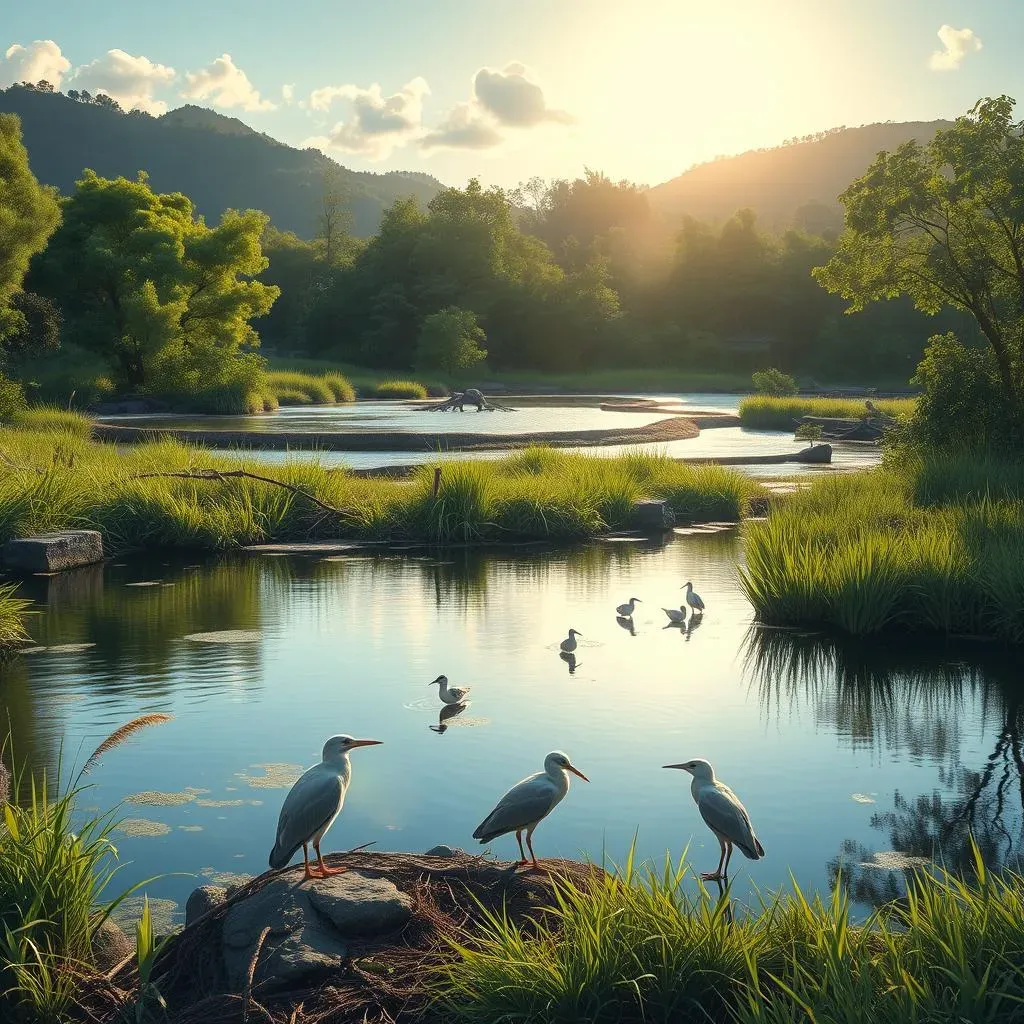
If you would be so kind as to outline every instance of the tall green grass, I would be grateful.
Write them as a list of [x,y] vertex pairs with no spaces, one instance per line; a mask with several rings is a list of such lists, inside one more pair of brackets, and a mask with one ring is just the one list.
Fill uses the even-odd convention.
[[1017,464],[989,461],[977,470],[970,456],[945,458],[827,479],[777,505],[767,521],[746,527],[746,566],[742,573],[743,586],[761,621],[774,624],[834,627],[855,635],[878,633],[890,627],[992,636],[1014,643],[1024,643],[1024,504],[1020,500],[1021,473]]
[[16,585],[5,585],[0,587],[0,654],[15,647],[29,639],[25,626],[25,616],[31,602],[15,597]]
[[428,398],[428,388],[420,382],[390,379],[377,381],[376,383],[360,386],[359,391],[360,397],[380,399],[414,399],[419,400]]
[[486,915],[482,932],[458,944],[431,977],[436,1011],[457,1024],[490,1024],[495,1021],[546,1024],[673,1024],[688,1021],[733,1022],[737,1024],[796,1024],[800,1022],[883,1024],[950,1021],[1019,1022],[1024,991],[1024,877],[987,875],[980,863],[971,881],[940,871],[910,877],[906,900],[876,912],[862,927],[851,925],[848,901],[840,884],[829,899],[808,899],[796,887],[747,912],[704,890],[691,896],[684,886],[686,862],[657,872],[632,866],[587,885],[558,880],[552,905],[544,920],[515,923],[506,913]]
[[[837,398],[748,396],[741,401],[739,411],[742,426],[749,429],[779,430],[786,431],[793,430],[800,419],[804,416],[859,419],[868,416],[864,400]],[[915,404],[915,399],[880,399],[873,403],[884,414],[897,418],[907,418],[912,414]]]
[[267,387],[281,405],[292,405],[309,404],[320,405],[355,401],[355,391],[350,382],[339,373],[312,374],[296,371],[284,371],[278,370],[267,373]]

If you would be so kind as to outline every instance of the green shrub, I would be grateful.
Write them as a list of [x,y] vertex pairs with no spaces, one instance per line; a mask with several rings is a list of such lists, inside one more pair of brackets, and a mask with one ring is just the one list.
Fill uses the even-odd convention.
[[416,369],[439,369],[451,375],[474,367],[486,358],[487,350],[482,346],[486,341],[486,334],[480,327],[474,312],[455,306],[450,306],[426,317],[421,329],[416,352]]
[[347,378],[338,373],[324,373],[322,378],[327,387],[332,391],[335,401],[341,403],[354,402],[356,397],[355,390]]
[[0,421],[10,422],[18,412],[25,408],[26,402],[24,388],[19,382],[11,380],[0,374]]
[[308,392],[304,390],[279,386],[276,392],[276,398],[280,406],[300,406],[313,404]]
[[367,398],[388,399],[426,399],[429,395],[424,385],[417,382],[401,380],[384,380],[377,383],[370,388],[363,389],[361,393]]
[[769,368],[752,374],[752,383],[755,394],[777,397],[785,397],[797,394],[798,389],[794,378],[774,368]]

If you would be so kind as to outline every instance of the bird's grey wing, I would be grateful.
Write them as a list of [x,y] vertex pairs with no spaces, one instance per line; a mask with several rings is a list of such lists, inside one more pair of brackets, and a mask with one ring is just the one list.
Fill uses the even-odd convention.
[[755,835],[747,811],[732,791],[723,786],[713,788],[709,786],[702,790],[698,802],[698,807],[703,819],[712,831],[735,844],[748,858],[755,860],[764,855],[763,850]]
[[344,791],[341,779],[335,772],[320,772],[311,770],[298,780],[289,793],[281,810],[273,859],[288,861],[302,843],[307,841],[339,811],[344,798]]
[[538,777],[528,778],[510,789],[473,833],[473,837],[485,842],[496,837],[531,825],[549,813],[554,803],[554,791],[552,787],[544,784],[542,780],[547,777],[542,774]]
[[704,610],[705,606],[703,601],[698,594],[693,594],[694,603],[699,610]]

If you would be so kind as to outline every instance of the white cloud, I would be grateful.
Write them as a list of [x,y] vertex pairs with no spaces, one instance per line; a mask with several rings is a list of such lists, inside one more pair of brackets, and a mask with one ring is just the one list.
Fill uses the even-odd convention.
[[106,55],[76,69],[72,77],[75,87],[97,93],[104,93],[115,99],[125,110],[138,109],[156,115],[166,113],[167,103],[154,97],[154,92],[174,80],[176,73],[173,68],[153,62],[144,56],[134,56],[120,49],[111,49]]
[[294,93],[295,87],[294,83],[287,83],[282,85],[282,97],[285,104],[290,105],[294,99]]
[[226,53],[198,72],[186,73],[186,86],[182,91],[182,96],[187,99],[202,100],[223,108],[238,108],[253,112],[263,112],[275,109],[276,105],[268,100],[263,100],[242,69],[235,65],[230,54]]
[[548,108],[542,88],[530,78],[528,68],[517,62],[508,64],[501,72],[482,67],[474,76],[474,97],[500,124],[516,127],[529,127],[547,121],[571,124],[572,118],[566,112]]
[[422,135],[422,99],[429,94],[428,83],[421,77],[416,77],[391,96],[384,96],[378,83],[365,89],[354,85],[331,86],[315,90],[310,96],[308,104],[311,109],[325,111],[338,99],[351,103],[351,117],[346,121],[337,123],[328,134],[309,138],[304,144],[326,151],[333,149],[362,154],[372,159],[385,159],[395,150]]
[[59,90],[64,74],[71,68],[71,63],[63,54],[57,43],[50,39],[33,41],[28,47],[15,43],[5,51],[4,60],[0,61],[0,88],[24,81],[35,83],[45,79]]
[[970,28],[955,29],[944,23],[937,34],[945,49],[933,51],[929,61],[929,68],[936,71],[950,71],[958,69],[967,55],[982,50],[982,42]]
[[484,67],[479,69],[473,77],[472,94],[470,101],[457,104],[440,124],[421,139],[423,149],[446,148],[485,149],[496,147],[504,141],[503,128],[528,129],[546,123],[570,124],[574,119],[567,113],[548,106],[543,90],[526,67],[514,61],[500,71]]

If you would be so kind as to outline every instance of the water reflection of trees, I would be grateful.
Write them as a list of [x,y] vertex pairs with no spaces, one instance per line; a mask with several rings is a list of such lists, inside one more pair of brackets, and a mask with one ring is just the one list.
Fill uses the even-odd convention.
[[[998,648],[933,644],[843,642],[820,636],[752,628],[745,642],[745,662],[763,704],[769,711],[779,711],[785,702],[812,705],[819,720],[826,720],[857,743],[879,743],[889,749],[903,748],[914,757],[927,756],[939,764],[938,785],[932,792],[916,795],[895,791],[892,810],[873,815],[870,824],[888,839],[884,848],[901,855],[909,869],[927,860],[964,874],[975,868],[975,848],[988,868],[1020,868],[1024,860],[1024,699],[1019,691],[1019,670],[1010,655]],[[864,845],[848,839],[828,866],[831,879],[842,876],[856,901],[877,906],[904,893],[903,870],[885,870],[886,864]],[[966,714],[993,739],[991,751],[981,764],[963,765],[960,725]]]

